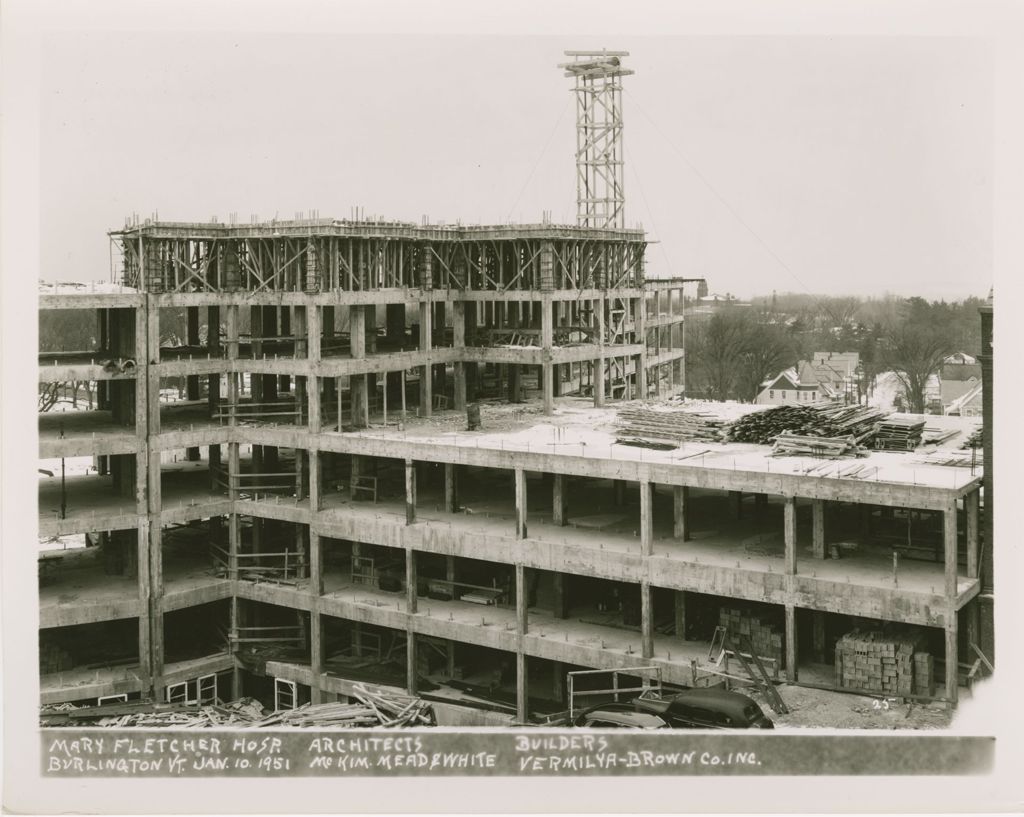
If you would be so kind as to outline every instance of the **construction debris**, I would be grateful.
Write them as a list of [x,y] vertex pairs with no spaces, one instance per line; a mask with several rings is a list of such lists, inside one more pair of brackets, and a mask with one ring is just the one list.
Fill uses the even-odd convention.
[[979,425],[961,446],[961,449],[979,449],[983,447],[983,439],[984,427],[983,425]]
[[422,699],[403,695],[373,692],[357,684],[351,697],[357,702],[345,703],[305,704],[294,709],[267,713],[257,699],[244,698],[228,703],[199,704],[139,702],[87,707],[64,704],[41,707],[41,726],[143,727],[216,728],[263,728],[271,726],[301,728],[390,728],[412,726],[434,726],[436,722],[432,706]]

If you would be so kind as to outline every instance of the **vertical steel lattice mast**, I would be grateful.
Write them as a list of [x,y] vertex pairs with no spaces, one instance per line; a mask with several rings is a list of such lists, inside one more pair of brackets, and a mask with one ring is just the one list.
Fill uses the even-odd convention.
[[624,227],[624,170],[622,132],[621,77],[635,73],[621,67],[621,57],[629,56],[627,51],[567,51],[563,53],[574,61],[558,65],[565,70],[565,76],[574,78],[577,107],[577,225],[594,228]]

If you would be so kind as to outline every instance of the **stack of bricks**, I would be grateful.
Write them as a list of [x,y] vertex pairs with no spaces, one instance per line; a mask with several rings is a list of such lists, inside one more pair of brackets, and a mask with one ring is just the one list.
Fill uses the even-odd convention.
[[41,643],[39,652],[40,668],[40,675],[71,670],[74,666],[72,656],[65,650],[55,644],[49,643]]
[[771,658],[781,665],[783,661],[783,636],[779,629],[755,616],[737,609],[722,607],[720,611],[719,624],[725,629],[738,648],[741,637],[749,637],[751,648],[756,656]]
[[913,686],[915,695],[935,697],[934,659],[931,654],[918,651],[913,654],[914,670],[914,681]]
[[[843,636],[836,644],[835,657],[836,680],[838,687],[886,693],[895,696],[929,693],[916,693],[915,668],[921,663],[923,679],[932,677],[928,668],[932,656],[922,652],[915,652],[916,644],[912,638],[875,631],[862,632],[854,631]],[[922,660],[916,656],[926,656]]]

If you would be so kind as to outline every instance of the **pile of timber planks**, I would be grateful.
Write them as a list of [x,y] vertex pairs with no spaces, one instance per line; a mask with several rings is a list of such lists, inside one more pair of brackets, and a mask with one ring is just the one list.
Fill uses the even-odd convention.
[[890,417],[880,423],[874,438],[874,445],[877,450],[911,451],[920,446],[926,421],[909,418]]
[[965,442],[961,445],[961,449],[977,449],[983,447],[983,435],[984,429],[983,425],[978,425]]
[[644,408],[622,408],[617,415],[618,429],[616,433],[617,443],[664,449],[672,449],[687,441],[719,442],[723,439],[725,423],[721,418],[709,413],[689,410],[675,410]]
[[874,435],[879,422],[886,417],[884,413],[870,407],[823,404],[819,405],[783,405],[748,414],[734,422],[728,429],[728,437],[734,441],[770,444],[781,434],[786,433],[799,436],[829,438],[852,437],[855,444],[863,443]]
[[772,451],[772,456],[812,456],[820,458],[836,459],[847,456],[865,456],[866,452],[856,445],[855,438],[851,435],[845,437],[829,438],[810,436],[802,436],[785,432],[777,436]]
[[276,712],[253,725],[254,727],[281,726],[299,727],[390,728],[412,726],[430,726],[436,723],[431,705],[419,698],[394,694],[385,695],[378,692],[372,692],[361,686],[356,686],[353,695],[357,703],[329,703],[316,705],[306,704],[295,709]]

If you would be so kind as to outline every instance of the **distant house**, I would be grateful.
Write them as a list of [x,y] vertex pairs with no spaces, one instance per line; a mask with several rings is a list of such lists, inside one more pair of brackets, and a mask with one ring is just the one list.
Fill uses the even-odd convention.
[[944,414],[966,417],[981,417],[983,409],[983,387],[980,379],[970,389],[951,402],[948,406],[944,406]]
[[[942,412],[948,414],[950,406],[969,392],[973,391],[981,382],[982,377],[981,366],[967,355],[958,354],[947,358],[939,373],[940,385],[939,399],[941,403]],[[968,358],[970,362],[953,361],[952,358]]]
[[836,395],[852,395],[855,402],[858,392],[857,380],[860,367],[859,352],[815,352],[809,361],[800,361],[798,365],[798,376],[801,383],[806,384],[818,383],[827,385]]
[[803,383],[794,368],[789,368],[762,383],[760,391],[755,399],[755,403],[763,405],[792,405],[809,404],[814,402],[835,400],[837,393],[828,383]]

